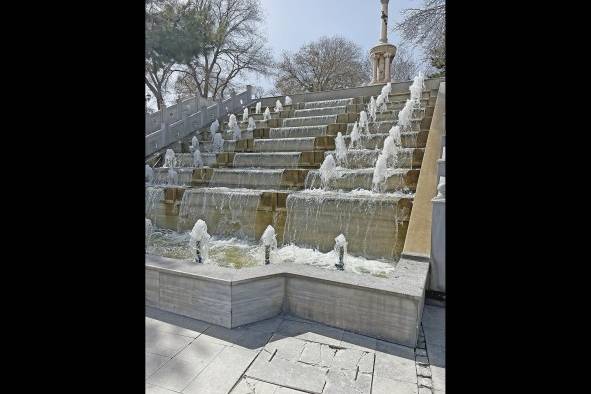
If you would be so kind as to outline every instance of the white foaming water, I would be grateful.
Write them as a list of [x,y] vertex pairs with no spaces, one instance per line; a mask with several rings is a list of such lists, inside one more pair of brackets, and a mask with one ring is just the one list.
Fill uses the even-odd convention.
[[250,117],[249,116],[248,121],[247,131],[251,132],[252,131],[255,129],[256,129],[256,123],[253,118],[254,117]]
[[405,129],[411,126],[411,117],[413,102],[409,99],[408,99],[405,104],[404,108],[398,113],[398,124],[397,124],[401,129]]
[[291,105],[292,103],[292,99],[288,96],[286,96],[285,99],[285,105]]
[[169,185],[178,185],[178,175],[177,171],[175,171],[173,167],[171,167],[168,172],[167,183]]
[[204,166],[204,164],[199,149],[196,149],[193,154],[193,166],[199,168]]
[[261,241],[264,247],[265,246],[271,246],[272,249],[276,249],[277,247],[276,233],[274,228],[270,225],[269,224],[261,237]]
[[391,82],[389,82],[384,86],[382,87],[381,92],[381,93],[384,97],[384,102],[388,103],[389,101],[388,95],[391,93]]
[[190,246],[195,260],[196,256],[196,243],[200,241],[200,253],[202,257],[202,261],[206,261],[208,257],[209,246],[209,242],[211,237],[207,231],[207,224],[203,220],[199,219],[195,224],[189,234],[190,238]]
[[166,153],[165,154],[165,158],[163,167],[168,168],[176,167],[176,159],[175,152],[171,149],[167,149]]
[[359,126],[363,132],[364,128],[368,134],[369,131],[368,126],[368,117],[366,111],[362,110],[360,114]]
[[335,238],[335,245],[334,250],[338,257],[340,248],[343,248],[344,250],[343,262],[345,262],[347,254],[347,242],[345,236],[341,233],[340,235]]
[[373,96],[371,96],[369,105],[368,106],[369,112],[369,116],[373,123],[374,122],[376,121],[377,113],[377,108],[376,101]]
[[248,119],[248,113],[249,115],[248,109],[249,108],[245,107],[243,113],[242,122],[246,122]]
[[192,151],[199,150],[199,142],[196,136],[193,136],[192,139],[192,144],[190,148]]
[[231,130],[233,130],[236,125],[237,127],[237,120],[235,115],[234,114],[230,114],[228,124],[228,128]]
[[146,247],[148,244],[153,231],[153,228],[151,220],[146,218],[145,221],[145,241]]
[[276,100],[276,104],[274,110],[275,112],[279,112],[283,110],[283,107],[280,101],[278,100]]
[[389,136],[391,136],[397,146],[401,146],[402,145],[400,127],[398,126],[392,126],[392,127],[389,131]]
[[147,163],[145,166],[145,181],[150,184],[153,182],[154,176],[153,170]]
[[[386,110],[387,108],[385,101],[385,97],[387,97],[388,96],[383,94],[385,93],[380,93],[377,98],[376,101],[376,111],[377,111],[381,112]],[[376,121],[376,117],[374,115],[374,121]]]
[[442,154],[441,159],[445,160],[445,148],[446,150],[445,145],[442,149]]
[[358,145],[361,138],[361,136],[359,132],[358,123],[359,122],[355,122],[352,130],[350,136],[350,148],[354,148]]
[[147,187],[145,191],[145,217],[153,220],[153,216],[155,209],[160,203],[164,198],[164,189],[159,187]]
[[271,119],[271,114],[269,108],[270,107],[266,107],[266,108],[263,115],[263,120],[266,120]]
[[260,114],[261,112],[261,102],[259,102],[261,101],[257,102],[255,108],[255,112],[256,114]]
[[219,121],[216,119],[210,126],[210,132],[212,139],[215,134],[216,134],[219,129]]
[[241,138],[241,130],[237,123],[236,123],[233,128],[233,139],[236,140],[240,140]]
[[212,151],[218,153],[223,151],[223,149],[224,141],[222,136],[221,133],[216,133],[214,136],[212,146]]
[[372,190],[376,192],[380,192],[386,179],[387,159],[386,154],[385,156],[382,152],[379,156],[376,162],[376,167],[375,165],[372,181]]
[[322,188],[326,189],[331,179],[337,176],[336,164],[334,158],[332,154],[326,156],[322,164],[319,169],[321,180]]
[[347,155],[347,148],[345,143],[344,138],[341,133],[342,132],[338,132],[337,136],[335,139],[335,146],[337,161],[340,166],[344,166],[346,165]]
[[414,79],[413,82],[409,88],[411,99],[415,104],[415,105],[420,103],[421,98],[424,87],[424,78],[423,74],[420,70],[418,74]]
[[[203,263],[237,269],[264,265],[265,246],[261,244],[254,244],[235,238],[221,238],[213,237],[208,240],[207,259]],[[338,258],[338,254],[334,250],[324,253],[314,249],[297,246],[293,244],[288,244],[271,251],[271,264],[304,264],[330,270],[336,270],[334,265]],[[190,245],[190,235],[186,233],[179,233],[168,230],[155,228],[146,253],[179,259],[189,262],[193,262],[195,258],[195,247]],[[374,260],[348,255],[345,271],[361,274],[368,274],[380,277],[387,277],[395,270],[395,264],[386,261]]]

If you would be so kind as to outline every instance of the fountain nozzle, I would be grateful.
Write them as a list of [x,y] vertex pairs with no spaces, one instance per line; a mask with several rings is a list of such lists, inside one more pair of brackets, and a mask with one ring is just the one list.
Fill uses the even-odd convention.
[[339,260],[337,264],[335,264],[335,267],[339,270],[344,270],[344,246],[339,246],[338,251],[339,249]]
[[271,245],[265,245],[265,265],[271,264],[270,263],[270,251]]
[[196,260],[195,258],[196,263],[202,264],[201,250],[201,241],[196,241]]

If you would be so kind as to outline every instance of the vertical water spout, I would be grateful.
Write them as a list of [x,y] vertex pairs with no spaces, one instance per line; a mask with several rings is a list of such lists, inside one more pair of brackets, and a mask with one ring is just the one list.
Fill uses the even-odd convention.
[[190,234],[190,241],[191,245],[194,245],[195,257],[195,263],[203,263],[207,257],[207,253],[209,245],[210,236],[207,232],[207,224],[203,220],[199,219],[195,224]]
[[265,260],[264,264],[266,265],[270,264],[270,253],[271,249],[275,249],[277,246],[276,234],[274,228],[270,225],[268,225],[261,238],[262,243],[265,248]]
[[259,102],[261,101],[257,102],[255,108],[255,112],[256,114],[260,114],[261,112],[261,102]]
[[368,117],[366,111],[362,110],[360,113],[359,127],[360,127],[362,131],[365,129],[366,133],[369,133],[368,124]]
[[217,133],[214,135],[212,147],[214,153],[218,153],[223,151],[223,149],[224,141],[222,136],[221,133]]
[[344,270],[344,267],[347,243],[345,236],[341,234],[335,238],[335,251],[338,257],[338,260],[335,266],[338,270]]
[[271,115],[270,112],[269,107],[266,107],[266,111],[265,109],[263,116],[263,120],[266,120],[271,119]]
[[346,166],[347,156],[347,148],[344,139],[341,132],[337,132],[337,136],[335,139],[335,147],[336,151],[337,163],[341,166]]
[[330,155],[326,156],[322,164],[319,169],[322,187],[324,189],[328,189],[330,180],[337,176],[336,164],[333,155],[329,154]]
[[243,113],[242,122],[246,122],[248,120],[249,110],[248,112],[248,107],[245,107]]
[[280,101],[281,100],[276,100],[276,104],[274,110],[275,112],[279,112],[283,110],[283,107]]
[[145,180],[148,184],[152,184],[154,176],[153,170],[147,163],[145,166]]
[[176,167],[176,159],[175,152],[171,149],[167,149],[165,154],[165,158],[163,167],[168,168]]
[[285,105],[291,105],[292,103],[292,99],[288,96],[286,96],[285,99]]
[[192,139],[192,144],[190,148],[191,151],[199,150],[199,142],[196,136],[193,136]]
[[210,126],[210,134],[211,134],[210,138],[212,138],[212,140],[219,129],[219,121],[216,119]]

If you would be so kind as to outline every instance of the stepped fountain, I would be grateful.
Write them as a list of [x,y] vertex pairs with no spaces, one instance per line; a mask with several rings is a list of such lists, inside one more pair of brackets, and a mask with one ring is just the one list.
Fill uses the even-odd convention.
[[[431,115],[424,108],[437,85],[433,81],[415,78],[416,85],[388,84],[364,87],[363,94],[332,96],[294,95],[294,99],[264,98],[241,109],[242,125],[232,113],[223,121],[191,139],[192,157],[175,157],[167,152],[164,161],[169,172],[177,173],[175,181],[146,187],[146,219],[150,220],[154,233],[147,242],[147,259],[162,279],[167,265],[180,260],[191,265],[192,280],[209,280],[195,278],[202,267],[220,283],[243,275],[258,286],[256,275],[268,276],[265,283],[273,282],[272,275],[289,272],[283,286],[310,280],[315,276],[324,280],[330,276],[332,283],[350,280],[349,288],[359,285],[361,279],[353,279],[361,274],[366,284],[388,278],[389,294],[400,303],[411,303],[398,326],[382,336],[399,342],[412,341],[422,295],[420,286],[413,284],[426,275],[422,268],[403,261],[400,257],[404,243]],[[308,265],[307,278],[301,280],[297,266]],[[234,311],[240,311],[233,306],[229,326],[238,325]],[[242,282],[232,282],[232,294],[238,294]],[[231,300],[245,306],[246,300]],[[391,308],[386,314],[403,309]],[[166,305],[158,298],[158,306]],[[291,297],[285,305],[295,302]],[[185,266],[173,265],[178,270]],[[203,262],[206,267],[194,263]]]

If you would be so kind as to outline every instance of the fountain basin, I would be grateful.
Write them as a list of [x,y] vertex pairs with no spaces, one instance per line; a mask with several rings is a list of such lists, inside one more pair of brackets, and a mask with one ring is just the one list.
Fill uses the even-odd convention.
[[337,272],[309,266],[293,264],[274,264],[238,270],[216,266],[191,264],[179,260],[149,255],[145,256],[145,304],[165,310],[229,328],[233,328],[273,317],[283,312],[346,330],[412,347],[416,345],[423,309],[428,263],[405,260],[400,261],[389,279],[364,276],[348,272]]

